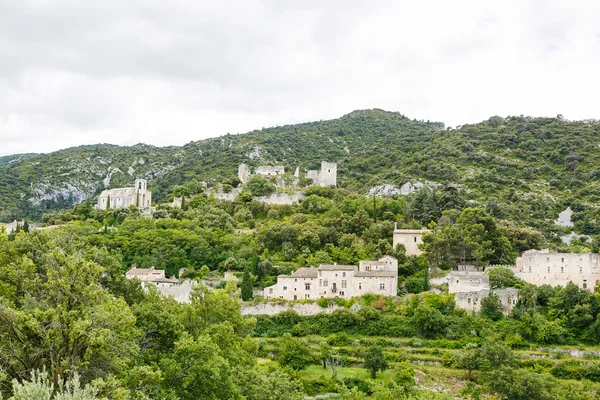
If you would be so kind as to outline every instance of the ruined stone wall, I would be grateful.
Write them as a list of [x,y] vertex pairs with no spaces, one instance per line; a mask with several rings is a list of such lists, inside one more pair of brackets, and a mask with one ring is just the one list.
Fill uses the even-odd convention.
[[[455,293],[454,296],[456,307],[466,310],[468,312],[479,312],[481,309],[481,300],[490,295],[490,290],[478,290],[480,291],[475,291]],[[509,315],[512,309],[518,300],[518,290],[514,288],[508,288],[504,289],[494,290],[499,297],[503,308],[503,312],[505,315]]]
[[315,303],[287,303],[283,304],[271,303],[261,303],[254,305],[248,305],[244,304],[242,307],[242,315],[275,315],[285,311],[292,310],[296,311],[300,315],[304,316],[309,315],[315,315],[321,313],[331,314],[334,310],[341,310],[345,308],[334,305],[330,305],[326,308],[321,307]]
[[490,290],[489,280],[489,276],[481,272],[472,272],[454,271],[447,275],[448,289],[449,293],[475,292],[481,290]]

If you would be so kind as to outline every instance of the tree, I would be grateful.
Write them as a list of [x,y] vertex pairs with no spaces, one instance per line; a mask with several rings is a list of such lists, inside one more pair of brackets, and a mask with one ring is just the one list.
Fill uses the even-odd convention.
[[241,285],[241,292],[242,300],[245,301],[251,300],[253,297],[253,282],[249,271],[248,268],[246,268],[243,275]]
[[544,400],[549,400],[555,398],[553,394],[554,378],[547,374],[539,374],[528,370],[522,369],[516,370],[509,367],[504,367],[491,371],[486,377],[487,384],[490,389],[498,394],[502,399],[509,400],[535,399]]
[[383,351],[380,346],[373,346],[366,349],[364,360],[363,367],[371,372],[371,378],[375,379],[377,372],[381,371],[382,372],[388,368],[389,368],[389,365],[385,358]]
[[483,363],[483,361],[481,353],[481,349],[475,345],[468,345],[457,354],[453,365],[457,368],[463,369],[467,371],[467,380],[471,380],[472,375],[472,371],[480,369]]
[[301,370],[313,363],[313,358],[308,347],[304,342],[297,338],[293,337],[288,333],[286,333],[281,338],[279,342],[278,361],[281,366],[288,366],[295,370]]
[[503,307],[499,297],[496,293],[492,291],[489,295],[481,300],[481,309],[480,311],[481,315],[493,321],[499,321],[503,316]]
[[111,209],[110,202],[110,196],[108,195],[106,200],[107,202],[106,210],[110,210]]
[[446,325],[446,321],[443,315],[439,310],[421,303],[415,310],[413,321],[423,336],[428,337],[432,337],[445,330]]
[[507,267],[502,267],[498,266],[500,267],[495,267],[486,269],[486,273],[488,274],[489,278],[490,287],[493,289],[500,289],[509,287],[513,287],[520,281],[515,275],[513,270]]
[[85,385],[85,387],[81,387],[79,374],[75,373],[72,379],[65,380],[59,378],[57,386],[49,379],[47,371],[31,370],[31,380],[20,382],[14,378],[12,385],[13,396],[7,400],[48,400],[52,399],[57,400],[91,400],[98,399],[96,389],[89,385]]
[[24,223],[22,228],[23,232],[28,233],[29,233],[29,224],[26,218],[24,221]]

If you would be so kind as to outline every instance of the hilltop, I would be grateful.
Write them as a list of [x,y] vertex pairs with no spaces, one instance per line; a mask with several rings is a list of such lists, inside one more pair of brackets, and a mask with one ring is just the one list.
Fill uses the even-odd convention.
[[569,121],[560,117],[544,118],[517,116],[503,118],[496,116],[479,123],[460,126],[455,129],[445,128],[444,123],[412,120],[400,114],[375,109],[354,111],[338,119],[267,128],[237,135],[229,135],[193,142],[181,147],[155,147],[142,144],[128,147],[108,145],[81,146],[47,154],[3,157],[0,161],[0,220],[25,216],[38,220],[44,211],[68,207],[87,198],[92,198],[106,187],[118,187],[132,182],[135,176],[149,179],[157,201],[165,200],[171,193],[172,187],[194,179],[213,184],[236,173],[238,164],[243,162],[253,166],[272,163],[284,164],[288,169],[315,169],[322,159],[338,163],[338,186],[364,194],[374,187],[386,184],[398,187],[407,182],[430,182],[438,184],[453,184],[465,191],[467,198],[485,207],[497,217],[549,228],[559,211],[570,205],[575,211],[574,218],[588,225],[587,234],[595,230],[596,205],[599,201],[600,125],[597,121]]

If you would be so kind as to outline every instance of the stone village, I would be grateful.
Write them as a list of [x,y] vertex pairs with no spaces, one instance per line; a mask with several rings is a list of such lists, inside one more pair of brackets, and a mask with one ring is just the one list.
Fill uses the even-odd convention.
[[[361,260],[358,265],[321,265],[317,268],[307,267],[300,268],[290,275],[280,275],[274,285],[264,288],[263,295],[264,299],[304,300],[315,300],[321,298],[339,298],[348,299],[369,293],[396,297],[398,289],[398,261],[389,255],[376,260]],[[552,253],[547,249],[525,251],[511,268],[518,279],[536,285],[564,286],[570,282],[592,292],[600,282],[600,254],[584,253]],[[448,293],[454,294],[456,306],[470,312],[479,312],[481,300],[494,291],[500,299],[505,314],[509,313],[518,300],[518,290],[514,288],[492,289],[485,271],[495,267],[479,268],[463,266],[442,277],[429,280],[432,285],[448,284]],[[109,189],[102,191],[94,208],[102,210],[137,206],[143,216],[151,216],[155,209],[152,205],[152,194],[145,179],[136,179],[132,187]],[[151,285],[164,295],[173,296],[177,301],[188,302],[195,282],[185,279],[166,278],[164,270],[142,269],[133,267],[126,274],[127,279],[139,279],[145,287]],[[404,246],[407,256],[421,256],[422,236],[428,229],[400,229],[396,227],[393,233],[393,249],[400,244]],[[304,175],[316,186],[337,186],[337,164],[323,161],[319,171],[310,170]],[[278,188],[287,187],[282,178],[286,167],[280,166],[257,166],[253,175],[274,179]],[[270,204],[295,204],[303,199],[302,191],[292,195],[277,192],[269,197],[254,199]],[[242,188],[234,188],[229,194],[218,190],[212,191],[211,195],[220,200],[234,200]],[[253,174],[246,164],[241,164],[238,169],[238,178],[243,183],[247,183]],[[301,170],[296,168],[291,186],[297,185]],[[174,206],[181,205],[181,199],[175,199]],[[16,222],[5,227],[7,232]],[[227,274],[226,278],[233,279],[233,274]]]

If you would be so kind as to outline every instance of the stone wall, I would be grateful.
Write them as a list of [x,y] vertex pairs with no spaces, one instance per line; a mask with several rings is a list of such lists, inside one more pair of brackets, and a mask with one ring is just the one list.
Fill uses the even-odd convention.
[[[466,310],[468,312],[479,312],[481,308],[481,300],[490,294],[490,289],[484,290],[465,292],[455,293],[454,296],[456,307]],[[508,316],[518,299],[518,290],[514,288],[508,288],[504,289],[494,290],[499,297],[503,308],[503,313]]]
[[289,303],[281,304],[268,302],[270,303],[261,303],[254,305],[248,305],[244,304],[242,307],[242,315],[275,315],[285,311],[292,310],[296,311],[300,315],[304,316],[309,315],[315,315],[321,313],[329,314],[336,310],[341,310],[345,308],[335,305],[330,305],[326,308],[324,308],[315,303]]
[[415,255],[417,256],[422,254],[422,252],[419,248],[419,245],[423,243],[422,240],[422,234],[428,231],[421,229],[395,229],[393,233],[393,248],[395,249],[398,244],[402,244],[406,249],[406,256]]

